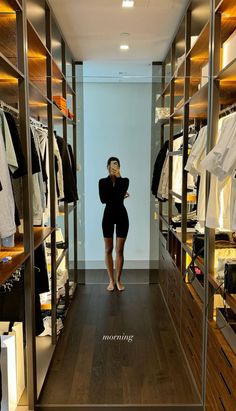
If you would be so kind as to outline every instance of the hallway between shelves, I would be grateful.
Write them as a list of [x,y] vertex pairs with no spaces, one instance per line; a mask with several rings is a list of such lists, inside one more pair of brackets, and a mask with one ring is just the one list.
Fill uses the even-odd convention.
[[44,405],[95,404],[192,404],[194,409],[194,405],[199,404],[199,398],[184,358],[158,284],[126,284],[125,292],[108,292],[104,284],[90,284],[88,285],[79,285],[68,315],[65,328],[56,348],[46,381],[40,397],[40,404]]

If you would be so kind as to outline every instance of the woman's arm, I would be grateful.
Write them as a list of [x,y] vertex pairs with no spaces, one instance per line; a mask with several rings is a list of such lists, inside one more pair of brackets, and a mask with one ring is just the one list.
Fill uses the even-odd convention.
[[110,195],[108,188],[105,183],[104,179],[100,179],[99,182],[99,193],[100,199],[103,204],[108,202]]

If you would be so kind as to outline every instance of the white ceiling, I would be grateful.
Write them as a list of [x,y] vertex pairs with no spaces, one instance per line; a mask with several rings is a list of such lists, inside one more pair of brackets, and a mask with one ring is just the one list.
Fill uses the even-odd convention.
[[[122,0],[49,0],[59,24],[75,59],[81,61],[95,61],[100,62],[111,61],[144,62],[161,61],[165,55],[175,31],[178,25],[188,0],[135,0],[135,7],[132,9],[125,9],[121,7]],[[119,49],[120,44],[127,42],[130,46],[129,52],[121,52]],[[121,36],[121,33],[131,33],[128,37]]]

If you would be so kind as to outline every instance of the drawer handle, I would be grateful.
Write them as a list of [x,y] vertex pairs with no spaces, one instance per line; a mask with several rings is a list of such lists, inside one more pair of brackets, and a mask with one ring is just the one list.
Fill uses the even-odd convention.
[[224,383],[224,384],[226,387],[226,388],[230,395],[232,395],[231,392],[231,391],[228,386],[226,382],[224,377],[220,371],[221,380],[222,379]]
[[189,350],[192,357],[193,357],[193,354],[191,349],[189,345],[190,344],[186,344],[186,345]]
[[221,346],[221,351],[226,361],[230,367],[231,369],[232,367],[232,365],[229,359],[228,358],[228,357],[225,352],[223,348]]
[[192,319],[194,318],[194,317],[190,309],[188,307],[188,311]]
[[225,411],[227,411],[221,398],[220,396],[219,398],[220,402],[224,410]]
[[187,326],[187,328],[192,338],[194,338],[194,337],[191,331],[190,327]]

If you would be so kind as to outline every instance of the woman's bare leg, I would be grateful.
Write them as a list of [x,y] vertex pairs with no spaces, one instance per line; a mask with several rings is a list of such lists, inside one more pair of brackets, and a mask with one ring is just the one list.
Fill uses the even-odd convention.
[[104,238],[105,244],[105,260],[107,271],[109,278],[110,283],[109,281],[108,289],[109,291],[113,289],[114,289],[114,285],[113,266],[113,259],[112,255],[113,247],[113,238]]
[[116,273],[117,281],[116,279],[117,287],[119,290],[123,290],[124,288],[125,287],[121,285],[120,280],[122,272],[124,260],[124,246],[126,239],[126,238],[117,237],[116,240],[116,259],[115,263],[116,269]]

